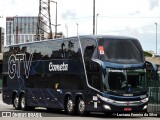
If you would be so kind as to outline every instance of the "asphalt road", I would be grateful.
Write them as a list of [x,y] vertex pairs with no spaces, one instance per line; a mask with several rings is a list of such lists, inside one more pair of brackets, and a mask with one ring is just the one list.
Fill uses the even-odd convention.
[[92,120],[109,119],[109,120],[112,119],[122,120],[127,119],[125,120],[136,119],[145,119],[143,120],[149,119],[153,120],[157,119],[158,120],[160,119],[159,117],[154,117],[157,115],[155,114],[150,113],[146,114],[150,117],[145,117],[144,114],[115,114],[111,116],[105,116],[104,114],[100,113],[92,113],[87,116],[84,117],[76,115],[75,116],[67,115],[64,111],[56,112],[47,112],[45,108],[37,108],[33,111],[26,111],[16,110],[11,106],[13,105],[8,105],[3,103],[2,99],[2,95],[0,93],[0,120],[19,120],[23,119],[30,120],[63,120]]

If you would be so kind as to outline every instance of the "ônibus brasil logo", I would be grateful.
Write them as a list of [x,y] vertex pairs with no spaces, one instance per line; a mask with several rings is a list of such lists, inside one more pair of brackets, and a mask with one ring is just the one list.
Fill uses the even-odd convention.
[[12,80],[14,78],[17,73],[17,77],[20,78],[20,73],[22,68],[21,67],[21,62],[23,62],[23,66],[25,71],[25,77],[27,78],[29,77],[30,65],[31,67],[32,55],[33,57],[32,52],[29,56],[28,61],[27,62],[26,54],[15,54],[17,55],[12,54],[9,58],[8,65],[8,70],[9,76]]

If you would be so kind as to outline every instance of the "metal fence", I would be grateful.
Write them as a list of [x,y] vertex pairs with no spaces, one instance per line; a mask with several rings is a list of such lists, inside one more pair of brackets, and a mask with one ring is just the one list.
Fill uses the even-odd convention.
[[0,74],[0,94],[2,91],[2,74]]
[[156,112],[160,113],[160,76],[156,79],[148,79],[148,85],[149,97],[148,112]]

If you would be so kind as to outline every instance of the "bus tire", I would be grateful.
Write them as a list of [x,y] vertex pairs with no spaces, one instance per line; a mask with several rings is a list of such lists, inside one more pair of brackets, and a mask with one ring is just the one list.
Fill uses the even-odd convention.
[[20,101],[20,105],[21,109],[25,111],[28,110],[30,111],[35,109],[35,107],[31,106],[27,106],[25,95],[26,94],[22,94],[21,97]]
[[66,110],[66,111],[68,114],[72,114],[73,115],[75,111],[74,104],[74,103],[71,97],[69,97],[71,96],[67,97],[66,106],[65,104],[66,108],[65,106]]
[[25,111],[26,110],[27,110],[26,102],[25,97],[25,95],[23,93],[20,98],[21,98],[20,101],[20,103],[21,109]]
[[20,101],[20,105],[21,109],[25,111],[28,110],[34,110],[35,108],[36,107],[27,106],[25,95],[26,94],[22,94],[21,97]]
[[13,99],[15,99],[13,101],[13,105],[16,110],[20,110],[21,107],[20,106],[19,96],[17,95],[15,95]]
[[86,111],[86,106],[84,100],[80,97],[78,101],[78,105],[77,110],[78,108],[78,113],[80,116],[84,116],[88,114],[89,112]]

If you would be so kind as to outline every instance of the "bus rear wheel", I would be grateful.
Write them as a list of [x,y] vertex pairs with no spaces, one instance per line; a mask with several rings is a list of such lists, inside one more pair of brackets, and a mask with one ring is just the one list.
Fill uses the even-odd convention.
[[66,107],[66,112],[69,114],[74,114],[75,110],[74,108],[74,104],[72,98],[70,97],[67,98]]
[[24,93],[21,97],[20,103],[22,111],[23,110],[27,110],[25,98]]
[[13,106],[14,106],[16,110],[20,110],[20,106],[19,97],[18,95],[15,95],[13,102]]
[[28,106],[27,107],[26,98],[24,94],[22,94],[21,97],[20,101],[20,105],[21,109],[25,111],[28,110],[34,110],[34,107]]

